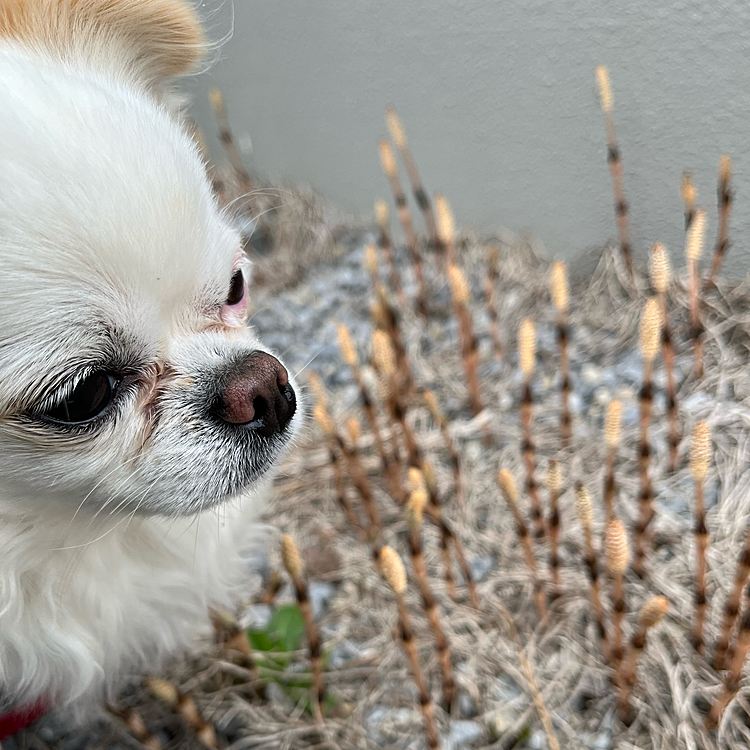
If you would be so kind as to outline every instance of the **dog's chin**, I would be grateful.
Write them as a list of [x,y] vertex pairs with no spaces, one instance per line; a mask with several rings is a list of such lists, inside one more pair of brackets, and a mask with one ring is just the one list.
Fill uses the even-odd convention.
[[280,434],[254,441],[253,447],[250,451],[244,441],[237,441],[229,453],[225,450],[212,462],[213,451],[207,446],[200,466],[194,465],[189,473],[175,478],[171,483],[169,477],[162,477],[163,484],[153,493],[145,485],[140,496],[136,488],[135,493],[138,500],[123,503],[117,512],[128,515],[156,517],[191,517],[206,512],[219,510],[225,505],[237,506],[247,499],[262,496],[274,478],[297,433],[296,418],[292,424]]

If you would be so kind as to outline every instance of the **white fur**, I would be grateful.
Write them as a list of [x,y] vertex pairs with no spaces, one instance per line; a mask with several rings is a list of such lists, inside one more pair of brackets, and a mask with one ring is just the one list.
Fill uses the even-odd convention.
[[[220,320],[220,310],[240,245],[239,236],[216,206],[195,146],[148,83],[100,45],[61,57],[17,41],[0,44],[0,479],[0,710],[27,705],[42,697],[56,706],[87,706],[107,695],[123,672],[157,667],[162,656],[185,644],[206,624],[209,603],[229,604],[241,569],[238,553],[250,540],[249,518],[258,510],[269,471],[239,489],[228,484],[257,447],[232,444],[203,419],[200,390],[227,360],[260,348],[243,322]],[[137,360],[143,379],[101,430],[84,436],[61,434],[19,416],[68,388],[72,371],[108,351],[114,334],[119,348]],[[160,390],[158,423],[148,407],[151,387]],[[267,451],[276,459],[284,446],[278,439]]]

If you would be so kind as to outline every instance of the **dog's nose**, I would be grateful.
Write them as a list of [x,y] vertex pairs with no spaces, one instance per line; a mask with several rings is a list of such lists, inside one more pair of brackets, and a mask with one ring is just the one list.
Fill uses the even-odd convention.
[[296,410],[296,396],[290,383],[287,371],[275,357],[263,352],[253,352],[239,367],[231,377],[221,398],[218,413],[222,420],[233,425],[244,425],[261,435],[268,436],[280,433],[285,429]]

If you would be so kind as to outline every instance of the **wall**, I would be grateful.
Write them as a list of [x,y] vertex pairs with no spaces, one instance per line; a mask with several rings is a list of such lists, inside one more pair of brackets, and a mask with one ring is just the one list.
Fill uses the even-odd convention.
[[391,101],[399,110],[428,189],[445,191],[460,221],[485,229],[531,230],[554,256],[565,256],[613,237],[615,230],[603,127],[593,75],[597,63],[610,66],[635,249],[642,255],[654,240],[663,240],[682,263],[683,221],[678,185],[684,168],[693,172],[703,205],[709,210],[709,238],[716,230],[715,168],[722,151],[734,157],[737,192],[728,269],[743,276],[748,262],[744,248],[750,220],[749,170],[746,145],[750,121],[750,5],[743,2],[707,3],[690,0],[597,2],[593,0],[459,0],[432,3],[397,0],[328,0],[321,2],[235,0],[234,4],[203,0],[213,39],[232,33],[214,65],[193,83],[196,116],[206,131],[214,131],[205,93],[212,84],[224,89],[234,128],[245,144],[252,138],[252,166],[271,178],[287,177],[310,185],[352,213],[371,211],[373,199],[388,192],[378,165],[375,139],[384,134],[383,107]]

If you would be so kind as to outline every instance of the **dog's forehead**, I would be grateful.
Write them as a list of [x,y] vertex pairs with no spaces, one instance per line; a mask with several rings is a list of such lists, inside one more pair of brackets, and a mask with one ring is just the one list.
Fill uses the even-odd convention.
[[71,70],[44,69],[8,52],[0,52],[0,98],[5,106],[0,122],[0,238],[0,263],[7,264],[9,254],[22,253],[38,268],[60,267],[77,280],[123,288],[141,287],[165,301],[199,292],[205,285],[225,285],[238,240],[216,207],[196,148],[170,113],[139,92],[111,80],[94,81]]

